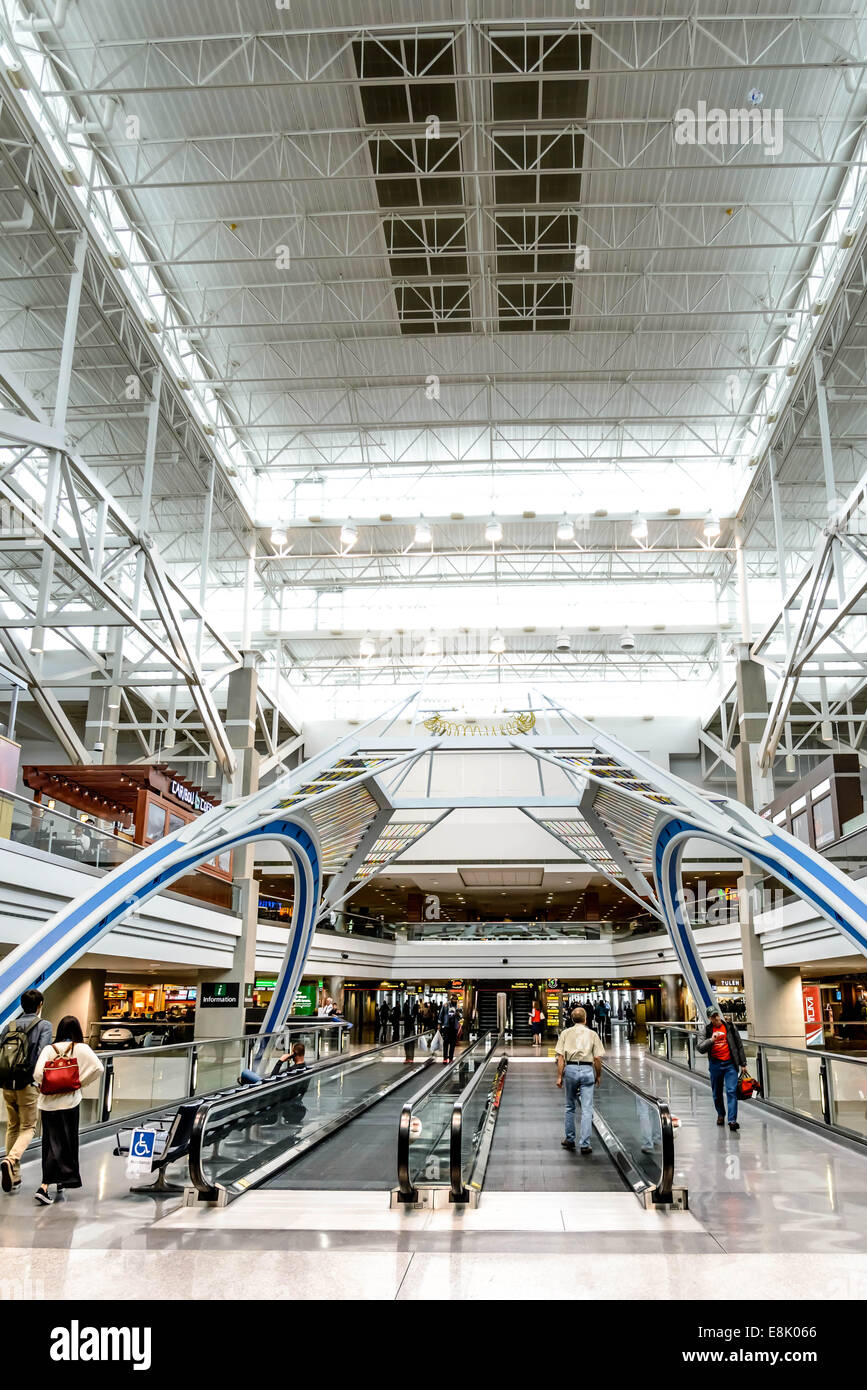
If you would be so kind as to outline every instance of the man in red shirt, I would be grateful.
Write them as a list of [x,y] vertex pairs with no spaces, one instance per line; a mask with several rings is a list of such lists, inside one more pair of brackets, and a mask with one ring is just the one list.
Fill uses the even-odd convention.
[[708,1021],[705,1032],[705,1038],[697,1044],[698,1051],[708,1054],[712,1092],[717,1115],[717,1124],[720,1128],[725,1124],[727,1116],[730,1130],[735,1131],[739,1130],[737,1086],[739,1071],[746,1069],[746,1058],[741,1037],[733,1023],[723,1020],[717,1007],[708,1010]]

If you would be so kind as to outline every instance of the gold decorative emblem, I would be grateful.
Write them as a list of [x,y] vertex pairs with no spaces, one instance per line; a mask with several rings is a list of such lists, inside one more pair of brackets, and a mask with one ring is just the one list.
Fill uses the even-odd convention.
[[436,713],[430,718],[424,721],[424,726],[433,734],[444,736],[478,736],[517,735],[528,734],[536,725],[536,716],[531,712],[522,712],[501,720],[488,723],[470,718],[453,720]]

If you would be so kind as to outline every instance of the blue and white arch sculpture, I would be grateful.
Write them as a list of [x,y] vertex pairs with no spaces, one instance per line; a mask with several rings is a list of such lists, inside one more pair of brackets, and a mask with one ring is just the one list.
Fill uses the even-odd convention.
[[[265,789],[217,808],[142,850],[48,920],[31,938],[0,961],[0,1026],[20,1012],[19,1001],[22,991],[34,986],[43,990],[151,897],[214,857],[254,841],[280,841],[287,849],[294,875],[295,898],[291,929],[279,977],[261,1029],[262,1034],[279,1028],[289,1011],[307,959],[322,897],[324,853],[310,810],[359,788],[374,776],[419,755],[402,753],[397,758],[356,752],[363,729],[358,735],[338,742],[327,753],[284,776]],[[345,824],[337,822],[334,833],[345,832]]]
[[[331,872],[325,904],[334,908],[363,880],[385,867],[454,808],[510,805],[522,810],[593,869],[616,883],[665,925],[696,1005],[704,1010],[716,1001],[689,924],[681,876],[683,851],[690,840],[705,839],[726,847],[776,876],[831,923],[863,954],[867,956],[867,896],[862,888],[820,854],[735,800],[704,792],[661,768],[547,698],[548,717],[532,736],[504,734],[473,740],[470,751],[516,752],[535,759],[542,786],[544,765],[554,765],[563,775],[552,794],[515,797],[398,795],[414,762],[431,758],[426,784],[430,789],[435,756],[468,750],[461,738],[408,734],[386,737],[410,699],[397,706],[380,737],[372,735],[375,720],[263,790],[218,808],[135,855],[46,922],[33,936],[0,962],[0,1025],[19,1012],[18,998],[25,988],[48,986],[147,899],[217,855],[254,841],[277,840],[287,848],[295,879],[295,907],[283,965],[261,1031],[270,1034],[284,1023],[303,973],[323,899],[324,875]],[[416,823],[391,818],[413,812]]]

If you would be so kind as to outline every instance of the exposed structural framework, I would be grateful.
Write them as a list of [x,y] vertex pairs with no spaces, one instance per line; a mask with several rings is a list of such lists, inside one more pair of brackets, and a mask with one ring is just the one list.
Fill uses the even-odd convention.
[[261,1032],[272,1033],[286,1018],[303,972],[317,919],[401,855],[457,807],[521,810],[594,870],[614,882],[666,924],[692,996],[701,1009],[714,1002],[714,993],[700,959],[687,914],[680,867],[686,843],[698,837],[727,847],[782,879],[867,955],[867,895],[821,855],[733,799],[705,794],[546,698],[546,708],[532,734],[502,734],[473,742],[472,751],[522,756],[537,776],[540,794],[432,796],[437,760],[468,752],[465,738],[391,734],[409,701],[390,712],[379,735],[368,724],[265,789],[219,808],[149,847],[107,875],[98,886],[59,912],[0,965],[0,1023],[16,1014],[19,994],[28,986],[46,987],[151,896],[214,855],[253,841],[277,840],[288,848],[296,884],[295,909],[284,962]]

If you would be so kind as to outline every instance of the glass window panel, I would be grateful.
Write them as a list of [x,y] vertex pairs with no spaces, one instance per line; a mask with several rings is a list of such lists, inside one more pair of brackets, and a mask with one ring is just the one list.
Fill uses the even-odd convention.
[[832,799],[829,795],[818,801],[814,801],[812,809],[814,834],[816,847],[820,848],[834,840],[834,832]]
[[162,838],[165,833],[166,812],[165,808],[154,802],[150,802],[147,809],[146,838],[152,840]]

